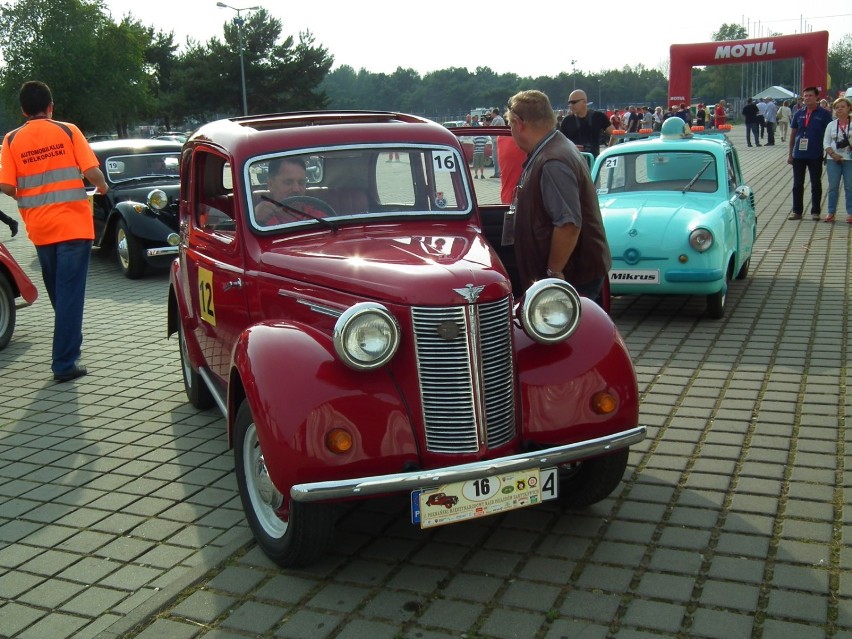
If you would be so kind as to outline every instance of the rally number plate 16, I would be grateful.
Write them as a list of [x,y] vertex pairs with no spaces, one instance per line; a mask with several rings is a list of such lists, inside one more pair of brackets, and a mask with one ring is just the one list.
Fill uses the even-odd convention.
[[448,484],[433,489],[413,491],[411,495],[412,523],[419,524],[421,528],[429,528],[480,517],[537,504],[558,497],[558,477],[556,468],[532,469]]

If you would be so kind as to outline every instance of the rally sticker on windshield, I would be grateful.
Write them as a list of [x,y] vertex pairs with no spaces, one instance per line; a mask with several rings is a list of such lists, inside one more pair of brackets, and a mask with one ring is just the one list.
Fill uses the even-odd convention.
[[436,172],[455,172],[457,169],[457,162],[455,154],[451,152],[446,152],[442,153],[435,153],[433,156],[433,167]]

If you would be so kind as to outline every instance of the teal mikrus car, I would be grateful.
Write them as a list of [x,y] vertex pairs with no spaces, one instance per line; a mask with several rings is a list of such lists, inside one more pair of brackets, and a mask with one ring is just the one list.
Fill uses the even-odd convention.
[[756,233],[755,199],[751,189],[744,183],[736,150],[723,133],[692,133],[678,117],[664,121],[660,134],[611,146],[598,157],[592,170],[613,262],[609,277],[612,295],[706,295],[708,315],[715,319],[723,318],[729,281],[747,277]]

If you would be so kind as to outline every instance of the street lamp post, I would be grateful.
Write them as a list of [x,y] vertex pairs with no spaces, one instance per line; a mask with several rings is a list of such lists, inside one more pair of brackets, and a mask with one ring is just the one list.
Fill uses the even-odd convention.
[[226,4],[222,2],[217,2],[217,7],[226,8],[236,11],[237,16],[234,20],[238,33],[238,44],[240,64],[243,110],[243,115],[248,115],[247,97],[244,62],[242,29],[244,21],[240,14],[244,11],[249,11],[261,8],[256,6],[241,8],[237,8]]
[[572,59],[571,62],[572,67],[573,85],[573,89],[576,89],[576,64],[577,60]]

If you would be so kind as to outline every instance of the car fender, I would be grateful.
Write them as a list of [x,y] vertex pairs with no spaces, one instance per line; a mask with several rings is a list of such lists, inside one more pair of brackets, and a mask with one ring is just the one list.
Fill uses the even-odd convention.
[[[524,438],[532,442],[554,444],[590,439],[638,425],[639,413],[639,396],[636,378],[629,352],[615,325],[603,309],[590,300],[583,298],[582,317],[576,332],[567,340],[559,344],[543,345],[535,342],[519,329],[515,335],[522,416],[522,430]],[[607,415],[595,412],[592,399],[600,391],[608,391],[617,398],[617,410]]]
[[[354,371],[345,366],[336,355],[330,336],[309,326],[291,322],[270,321],[251,326],[240,335],[235,345],[228,402],[230,416],[234,416],[242,392],[250,405],[267,466],[274,483],[284,495],[295,483],[395,472],[419,463],[415,435],[407,408],[388,370]],[[328,434],[337,427],[351,434],[352,446],[346,453],[333,454],[326,445]],[[229,438],[233,428],[233,417],[229,417]]]
[[38,291],[33,283],[7,249],[1,242],[0,245],[0,269],[7,272],[15,290],[16,295],[21,297],[29,304],[34,303],[38,296]]
[[114,236],[116,225],[119,219],[124,221],[129,233],[142,240],[160,243],[165,243],[167,237],[175,231],[162,221],[145,206],[141,204],[128,201],[124,201],[116,204],[108,219],[106,234]]
[[193,314],[190,293],[184,282],[181,264],[179,259],[175,259],[171,264],[170,273],[170,283],[167,306],[167,338],[178,332],[181,322],[183,322],[189,358],[196,368],[203,359],[203,355],[195,335],[195,329],[199,320],[197,315]]

